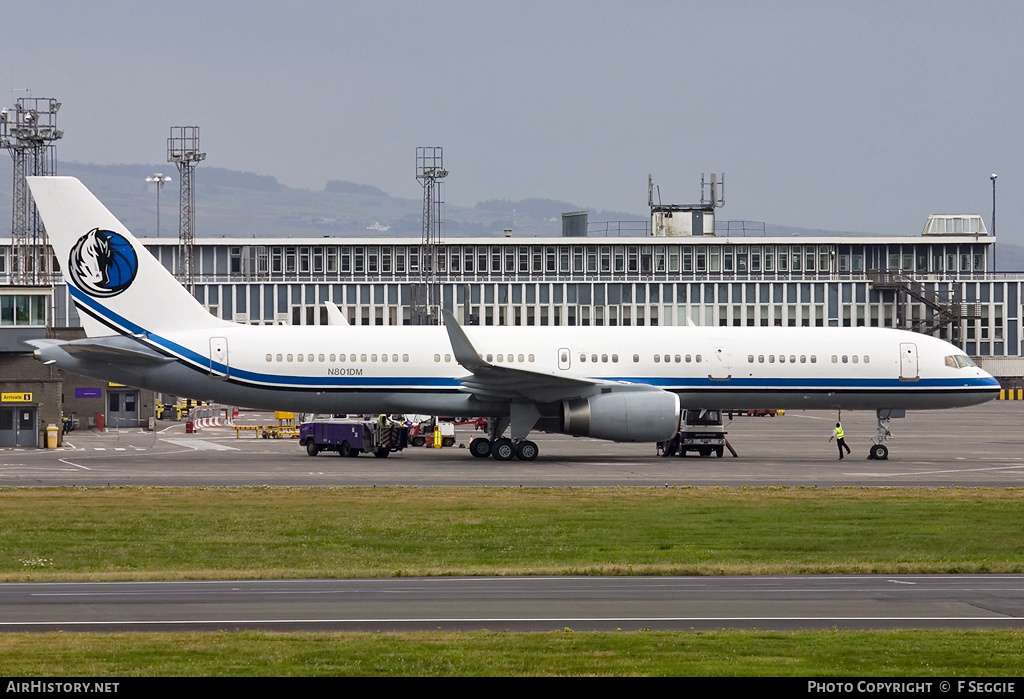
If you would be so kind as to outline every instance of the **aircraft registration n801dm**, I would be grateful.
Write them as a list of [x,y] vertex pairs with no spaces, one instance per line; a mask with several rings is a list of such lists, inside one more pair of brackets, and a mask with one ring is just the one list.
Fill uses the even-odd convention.
[[[870,456],[885,459],[889,418],[903,416],[906,410],[962,407],[987,401],[998,395],[998,382],[956,347],[937,338],[895,329],[865,328],[703,327],[462,327],[445,311],[444,326],[347,326],[342,319],[329,326],[252,326],[214,318],[76,178],[28,177],[29,186],[88,336],[76,341],[36,340],[36,357],[74,373],[157,391],[255,408],[326,413],[405,413],[488,417],[489,437],[474,440],[470,452],[481,457],[535,459],[539,450],[527,437],[533,429],[626,442],[654,442],[671,440],[679,428],[681,410],[688,408],[751,409],[762,408],[875,409],[879,427]],[[338,308],[328,305],[331,318],[341,319]]]

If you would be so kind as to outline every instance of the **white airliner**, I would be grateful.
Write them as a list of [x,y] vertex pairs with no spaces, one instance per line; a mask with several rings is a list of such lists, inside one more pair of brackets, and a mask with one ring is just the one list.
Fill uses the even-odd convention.
[[[963,407],[988,401],[998,394],[998,383],[955,346],[932,337],[899,330],[871,328],[629,327],[461,327],[447,311],[444,326],[250,326],[214,318],[76,178],[29,177],[30,188],[88,336],[76,341],[36,340],[36,357],[74,373],[167,393],[256,408],[322,413],[406,413],[489,417],[489,436],[473,441],[470,452],[481,457],[535,459],[539,449],[527,436],[534,429],[619,441],[654,442],[672,439],[678,428],[682,408],[736,408],[875,409],[879,428],[870,457],[886,459],[889,417],[902,417],[906,410]],[[329,317],[340,318],[336,307],[329,307]]]

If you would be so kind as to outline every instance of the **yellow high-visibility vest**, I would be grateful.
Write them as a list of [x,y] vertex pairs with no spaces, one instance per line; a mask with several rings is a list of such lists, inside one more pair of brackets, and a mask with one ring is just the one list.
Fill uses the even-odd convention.
[[844,432],[842,428],[841,427],[837,427],[836,429],[835,427],[835,435],[837,439],[843,439],[844,437]]

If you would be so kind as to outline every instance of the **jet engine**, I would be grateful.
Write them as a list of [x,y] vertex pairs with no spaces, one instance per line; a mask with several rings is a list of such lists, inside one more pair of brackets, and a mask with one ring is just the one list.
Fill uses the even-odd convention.
[[679,398],[676,394],[660,390],[627,390],[613,391],[590,397],[564,401],[561,405],[561,431],[567,434],[592,437],[620,442],[650,442],[665,441],[674,437],[679,428],[681,411]]

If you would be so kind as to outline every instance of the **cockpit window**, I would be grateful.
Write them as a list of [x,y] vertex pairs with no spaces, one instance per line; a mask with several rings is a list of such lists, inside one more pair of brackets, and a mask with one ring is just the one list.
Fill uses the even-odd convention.
[[945,365],[954,368],[976,367],[976,363],[967,355],[951,355],[945,357]]

